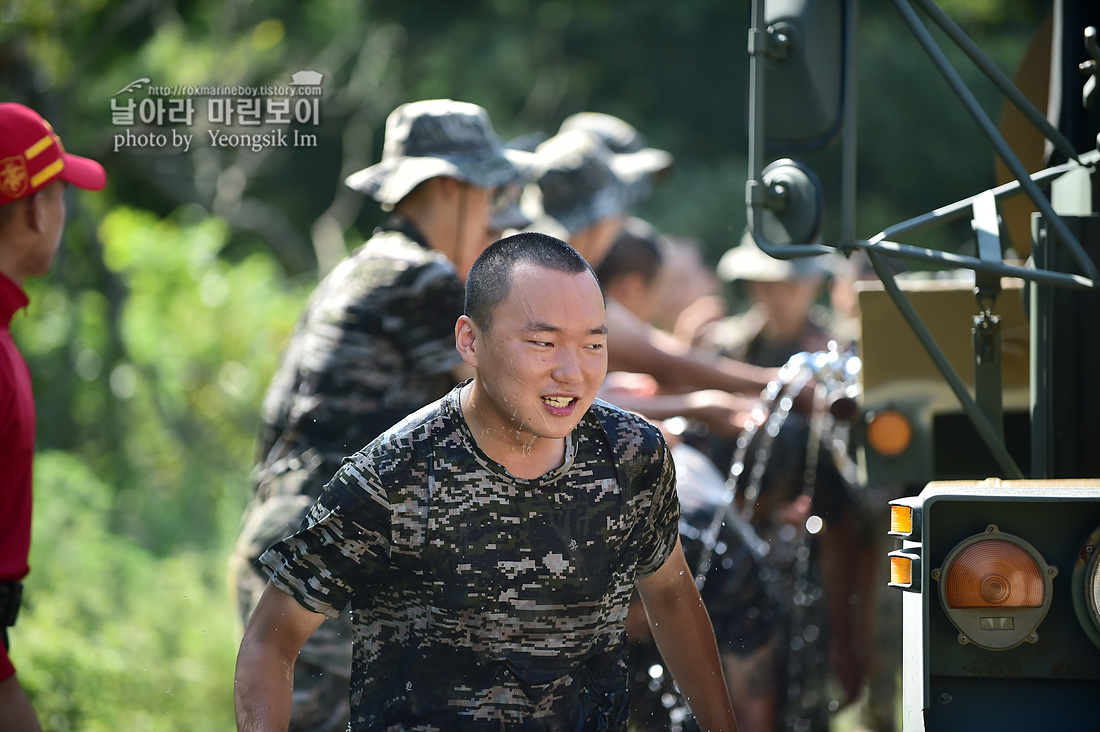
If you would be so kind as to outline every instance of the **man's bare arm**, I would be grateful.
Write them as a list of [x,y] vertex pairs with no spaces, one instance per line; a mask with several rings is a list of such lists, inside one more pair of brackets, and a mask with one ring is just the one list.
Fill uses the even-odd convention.
[[294,663],[301,648],[326,617],[305,608],[292,597],[269,582],[245,629],[237,659],[234,690],[237,727],[239,732],[286,732],[290,721]]
[[657,572],[647,577],[638,579],[636,585],[647,614],[654,639],[675,681],[684,694],[701,729],[707,732],[736,732],[737,725],[720,661],[712,625],[684,555],[678,538],[673,553]]
[[698,349],[694,349],[670,335],[638,320],[620,306],[609,301],[607,310],[609,370],[631,371],[651,374],[665,389],[677,384],[679,390],[720,389],[733,393],[756,395],[778,376],[778,370],[758,367]]

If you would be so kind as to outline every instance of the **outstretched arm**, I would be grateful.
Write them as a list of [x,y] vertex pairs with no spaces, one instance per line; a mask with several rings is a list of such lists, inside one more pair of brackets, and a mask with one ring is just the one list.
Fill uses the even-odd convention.
[[306,609],[291,596],[269,582],[266,587],[245,629],[238,655],[235,676],[235,707],[238,732],[286,731],[290,721],[294,663],[303,645],[327,616]]
[[657,572],[647,577],[638,579],[636,585],[646,611],[655,641],[678,686],[683,693],[701,729],[707,732],[736,732],[737,726],[724,677],[711,622],[684,556],[681,544],[678,538],[673,553]]
[[676,385],[680,390],[719,389],[733,393],[743,393],[755,396],[778,376],[778,370],[757,367],[699,349],[694,349],[671,335],[640,321],[619,305],[609,300],[607,309],[609,370],[628,371],[651,374],[665,389]]
[[753,419],[753,411],[758,403],[747,397],[715,389],[711,389],[669,394],[658,393],[654,381],[652,390],[634,388],[634,383],[653,378],[645,374],[626,374],[622,372],[615,372],[606,378],[599,392],[599,397],[613,404],[641,415],[652,421],[658,421],[676,417],[682,417],[697,420],[707,425],[714,434],[727,438],[734,438],[741,434],[747,423]]

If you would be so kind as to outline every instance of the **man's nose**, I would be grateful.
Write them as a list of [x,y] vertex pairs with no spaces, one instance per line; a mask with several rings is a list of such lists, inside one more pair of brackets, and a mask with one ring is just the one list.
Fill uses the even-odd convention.
[[555,362],[552,376],[558,381],[564,383],[576,383],[580,381],[583,375],[581,367],[579,354],[572,349],[568,348],[561,348],[555,355]]

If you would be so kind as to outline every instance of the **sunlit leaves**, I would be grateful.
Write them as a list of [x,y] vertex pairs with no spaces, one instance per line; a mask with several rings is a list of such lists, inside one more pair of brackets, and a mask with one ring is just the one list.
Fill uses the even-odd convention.
[[238,627],[221,577],[223,560],[209,549],[182,551],[171,557],[159,557],[108,528],[115,510],[115,488],[102,482],[80,460],[60,452],[42,453],[36,464],[38,490],[32,558],[34,571],[27,581],[26,602],[13,638],[20,678],[35,702],[46,730],[83,732],[222,729],[232,728],[232,670]]

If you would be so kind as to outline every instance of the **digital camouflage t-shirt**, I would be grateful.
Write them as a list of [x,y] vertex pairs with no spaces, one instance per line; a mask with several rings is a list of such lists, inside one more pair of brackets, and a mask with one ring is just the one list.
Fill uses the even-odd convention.
[[416,228],[395,214],[360,248],[338,264],[314,291],[266,394],[263,406],[264,430],[259,444],[258,477],[261,494],[288,491],[274,479],[291,470],[299,473],[291,482],[297,491],[315,498],[344,460],[407,415],[444,396],[456,384],[450,372],[462,362],[454,343],[454,325],[463,308],[464,289],[449,259],[427,247]]
[[355,632],[351,693],[351,730],[499,730],[616,730],[624,728],[627,716],[624,622],[635,578],[657,571],[675,547],[679,514],[672,458],[658,430],[640,418],[598,400],[568,439],[564,465],[533,481],[514,478],[478,448],[461,414],[457,389],[402,422],[347,460],[307,516],[303,530],[277,544],[260,558],[276,584],[310,609],[333,616],[350,602]]

